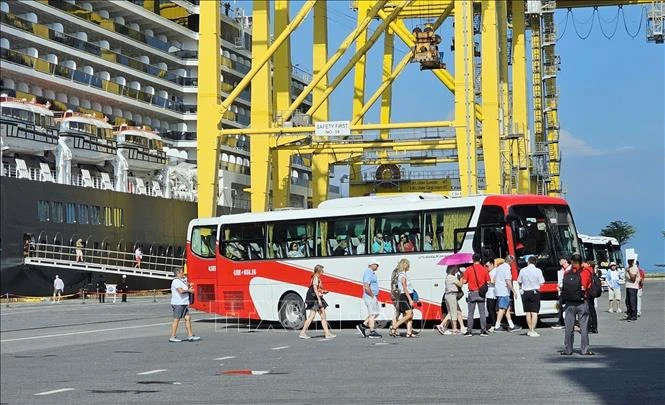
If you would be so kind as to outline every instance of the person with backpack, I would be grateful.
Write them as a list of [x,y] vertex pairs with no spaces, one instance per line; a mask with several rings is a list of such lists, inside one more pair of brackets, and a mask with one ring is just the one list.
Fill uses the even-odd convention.
[[574,334],[575,321],[579,318],[579,322],[581,337],[581,355],[595,355],[589,348],[588,325],[589,312],[586,300],[587,292],[591,286],[591,276],[590,272],[583,269],[581,265],[582,261],[581,256],[577,253],[572,255],[571,260],[571,269],[564,273],[562,284],[561,298],[565,306],[565,318],[564,349],[560,354],[568,356],[573,354]]
[[399,286],[399,273],[405,272],[407,267],[409,267],[410,263],[407,258],[402,258],[398,263],[396,267],[393,271],[391,275],[391,297],[394,307],[394,311],[391,326],[390,332],[390,336],[395,337],[399,336],[396,330],[395,325],[397,325],[400,316],[399,307],[399,297],[400,293]]
[[408,260],[406,265],[398,274],[398,287],[399,289],[398,308],[399,313],[403,315],[395,324],[391,326],[390,332],[391,336],[396,336],[398,328],[403,324],[405,324],[407,329],[406,336],[408,338],[414,338],[416,335],[413,330],[413,314],[414,302],[418,300],[414,298],[414,290],[412,285],[407,276],[407,272],[411,269]]

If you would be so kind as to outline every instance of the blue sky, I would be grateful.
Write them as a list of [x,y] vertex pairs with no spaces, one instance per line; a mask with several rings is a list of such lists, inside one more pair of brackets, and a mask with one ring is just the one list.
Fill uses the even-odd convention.
[[[613,220],[624,220],[637,228],[636,236],[624,247],[636,248],[642,266],[649,270],[665,262],[665,240],[661,233],[665,227],[665,46],[646,42],[644,12],[641,6],[626,6],[620,15],[617,7],[600,8],[594,17],[592,9],[575,9],[567,18],[565,10],[557,11],[556,18],[560,39],[556,46],[562,62],[558,78],[560,93],[559,106],[561,130],[562,178],[567,190],[566,198],[570,204],[579,231],[591,235],[599,234],[600,230]],[[409,65],[393,86],[393,120],[397,122],[427,120],[444,120],[453,118],[453,97],[430,72],[420,72],[418,65]],[[331,54],[355,25],[355,12],[349,9],[348,1],[329,2],[328,21]],[[311,14],[292,40],[292,63],[311,70],[311,43],[312,21]],[[331,119],[347,120],[351,115],[352,72],[332,95]],[[380,84],[380,56],[383,46],[381,40],[370,52],[367,73],[368,97]],[[444,60],[452,71],[453,60],[450,50],[451,21],[446,21],[439,32],[443,37]],[[409,50],[397,37],[395,43],[395,64]],[[374,108],[368,113],[366,122],[378,122],[378,109]],[[408,29],[424,24],[424,19],[407,22]],[[292,14],[298,10],[302,1],[293,1]],[[332,71],[331,80],[341,68],[339,62]],[[613,32],[616,24],[618,29],[612,39],[604,38]],[[379,24],[374,21],[370,33]],[[347,55],[340,60],[344,62],[351,58]]]

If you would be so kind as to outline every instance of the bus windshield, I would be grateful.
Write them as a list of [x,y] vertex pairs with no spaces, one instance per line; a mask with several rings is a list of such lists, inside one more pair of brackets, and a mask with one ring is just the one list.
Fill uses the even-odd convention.
[[578,242],[577,233],[570,212],[569,207],[561,205],[517,205],[509,208],[509,219],[514,237],[515,254],[519,268],[525,267],[528,256],[537,256],[537,266],[541,268],[547,281],[556,281],[556,275],[559,265],[559,259],[563,257],[569,258],[572,254],[581,252]]

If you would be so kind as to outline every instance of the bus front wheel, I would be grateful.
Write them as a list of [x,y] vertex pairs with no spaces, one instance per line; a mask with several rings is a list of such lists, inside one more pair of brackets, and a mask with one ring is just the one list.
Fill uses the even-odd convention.
[[287,329],[302,329],[305,319],[305,309],[303,301],[297,293],[291,292],[283,296],[279,303],[279,320],[283,327]]

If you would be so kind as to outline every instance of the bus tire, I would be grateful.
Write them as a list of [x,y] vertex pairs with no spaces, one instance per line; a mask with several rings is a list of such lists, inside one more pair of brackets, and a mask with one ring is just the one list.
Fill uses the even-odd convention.
[[303,327],[306,317],[304,303],[300,295],[294,292],[288,292],[280,299],[278,307],[279,309],[279,320],[282,326],[286,329],[291,329],[295,330],[300,329]]

